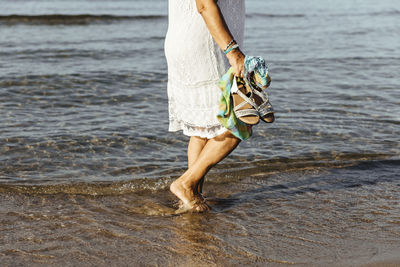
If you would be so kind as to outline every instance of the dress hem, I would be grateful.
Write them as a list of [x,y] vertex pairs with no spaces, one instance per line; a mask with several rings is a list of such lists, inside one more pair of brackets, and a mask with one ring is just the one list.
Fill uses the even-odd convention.
[[211,139],[215,137],[228,131],[223,125],[216,125],[212,127],[195,127],[187,125],[186,126],[184,122],[176,122],[178,121],[172,122],[170,120],[170,123],[168,131],[171,132],[175,132],[182,131],[183,134],[187,136],[197,136],[201,138],[204,138]]

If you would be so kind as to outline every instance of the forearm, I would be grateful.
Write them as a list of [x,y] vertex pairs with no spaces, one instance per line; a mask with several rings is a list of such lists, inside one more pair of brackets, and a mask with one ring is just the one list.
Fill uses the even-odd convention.
[[218,45],[223,51],[226,47],[233,38],[225,22],[218,6],[213,0],[196,0],[196,3],[198,11],[202,16],[205,22],[210,33]]
[[[219,47],[224,51],[233,38],[233,37],[228,28],[217,4],[212,0],[196,0],[197,9],[202,16],[205,22],[210,33]],[[238,47],[226,54],[226,55],[237,76],[243,77],[244,61],[244,55]]]

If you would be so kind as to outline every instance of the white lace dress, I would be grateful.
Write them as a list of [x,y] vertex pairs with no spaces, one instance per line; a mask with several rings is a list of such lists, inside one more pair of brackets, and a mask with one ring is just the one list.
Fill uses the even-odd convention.
[[[193,136],[198,136],[210,139],[226,131],[216,118],[221,94],[220,90],[217,85],[219,78],[226,72],[230,65],[224,54],[215,42],[209,32],[202,17],[197,11],[195,0],[169,0],[169,21],[168,30],[165,41],[165,53],[168,65],[168,90],[169,112],[169,131],[176,131],[183,130],[184,135]],[[242,47],[243,43],[245,12],[245,0],[218,0],[218,4],[230,31],[238,43]]]

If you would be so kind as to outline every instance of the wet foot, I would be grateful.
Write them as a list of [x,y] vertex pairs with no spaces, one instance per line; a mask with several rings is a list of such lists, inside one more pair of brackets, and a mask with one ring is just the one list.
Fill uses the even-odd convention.
[[192,212],[199,212],[197,213],[205,212],[211,210],[211,207],[204,201],[200,202],[197,202],[194,206],[192,210]]
[[171,184],[170,189],[171,192],[180,199],[178,203],[178,209],[175,213],[194,212],[204,212],[210,210],[210,207],[206,204],[202,195],[196,194],[194,193],[192,188],[186,186],[178,179]]
[[190,205],[182,204],[175,212],[175,214],[180,214],[189,212],[190,213],[200,213],[205,212],[211,210],[210,206],[209,206],[204,202],[196,202],[196,200],[189,204]]
[[[209,210],[211,209],[207,203],[206,204],[206,200],[205,197],[201,194],[196,194],[195,197],[197,203],[205,203],[205,205],[207,205]],[[178,209],[183,207],[184,206],[184,202],[182,200],[178,200],[174,205]]]
[[190,187],[185,186],[180,180],[179,178],[170,185],[170,191],[177,197],[178,197],[184,206],[187,206],[191,208],[193,206],[192,202],[195,200],[195,196],[192,188]]

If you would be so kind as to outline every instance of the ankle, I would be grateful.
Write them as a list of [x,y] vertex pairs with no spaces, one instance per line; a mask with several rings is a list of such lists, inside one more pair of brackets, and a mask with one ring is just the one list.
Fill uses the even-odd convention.
[[178,179],[171,183],[170,188],[171,191],[178,190],[187,190],[191,189],[191,185],[186,181],[184,179],[178,178]]
[[196,187],[191,182],[186,180],[182,180],[180,184],[185,190],[192,190]]

